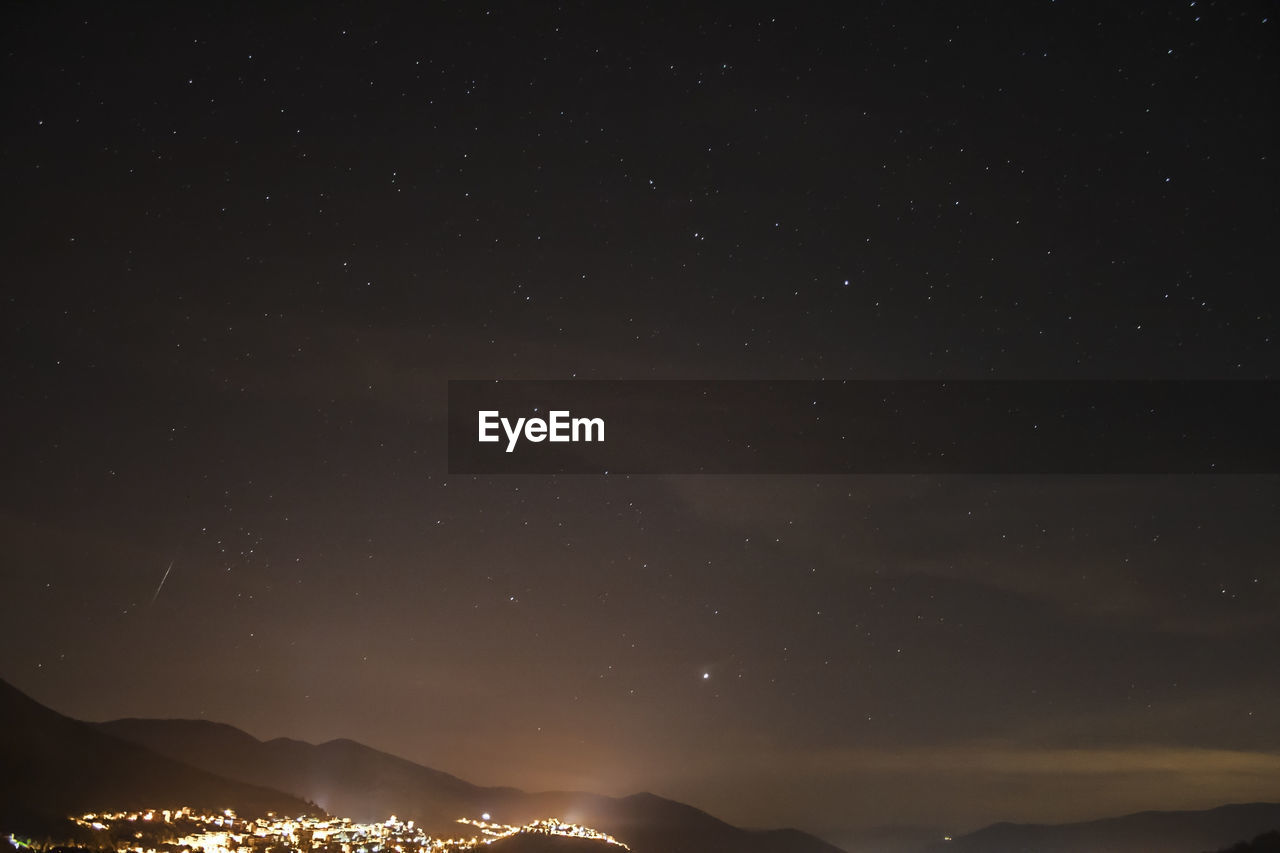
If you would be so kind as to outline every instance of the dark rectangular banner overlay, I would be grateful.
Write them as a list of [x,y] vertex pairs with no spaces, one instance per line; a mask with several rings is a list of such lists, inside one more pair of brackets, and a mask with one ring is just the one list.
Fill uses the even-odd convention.
[[1027,474],[1280,473],[1280,381],[503,381],[451,380],[448,391],[450,474]]

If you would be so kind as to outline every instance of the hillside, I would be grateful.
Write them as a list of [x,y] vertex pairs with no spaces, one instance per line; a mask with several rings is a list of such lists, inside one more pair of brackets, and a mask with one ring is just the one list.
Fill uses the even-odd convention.
[[1242,841],[1218,853],[1280,853],[1280,830],[1266,833],[1248,841]]
[[184,805],[212,809],[233,808],[245,815],[273,811],[283,814],[301,814],[318,810],[304,800],[263,786],[233,780],[188,765],[66,717],[34,701],[8,683],[0,679],[0,830],[34,830],[59,825],[67,815],[92,810],[109,810],[168,805]]

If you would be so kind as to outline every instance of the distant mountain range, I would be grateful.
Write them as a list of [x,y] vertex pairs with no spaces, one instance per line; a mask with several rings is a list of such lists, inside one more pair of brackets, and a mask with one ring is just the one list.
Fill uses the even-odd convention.
[[207,721],[127,719],[93,725],[99,731],[182,762],[230,778],[283,791],[294,791],[317,803],[331,813],[362,822],[385,820],[391,814],[437,829],[450,828],[458,817],[477,817],[486,811],[503,820],[497,804],[521,794],[515,789],[488,789],[348,740],[336,740],[317,745],[285,738],[263,742],[232,726]]
[[[626,841],[634,853],[844,853],[838,848],[797,830],[750,831],[734,827],[695,808],[646,793],[620,798],[573,792],[526,793],[513,788],[485,788],[349,740],[337,740],[318,745],[283,738],[264,742],[230,726],[202,721],[129,719],[97,724],[78,722],[41,705],[0,679],[0,830],[54,828],[66,814],[183,804],[212,810],[233,807],[241,814],[326,812],[360,821],[382,820],[392,814],[448,835],[457,834],[456,818],[490,813],[495,821],[517,825],[552,816],[588,825]],[[594,841],[516,836],[493,844],[494,853],[550,853],[616,849]]]
[[[497,821],[519,825],[542,817],[557,816],[596,828],[629,842],[635,851],[767,853],[774,851],[832,853],[837,849],[798,831],[751,832],[732,827],[692,807],[645,793],[619,799],[581,793],[527,793],[511,788],[484,788],[345,739],[314,745],[284,738],[263,742],[234,727],[204,721],[127,719],[96,725],[99,730],[227,778],[292,792],[322,805],[331,812],[363,820],[379,820],[392,813],[447,831],[458,816],[490,813]],[[1057,825],[996,824],[945,844],[929,845],[923,853],[1207,853],[1280,827],[1280,804],[1229,805],[1199,812],[1151,812],[1087,822]]]
[[230,726],[202,721],[125,719],[96,725],[99,731],[139,745],[182,762],[244,782],[295,792],[336,814],[363,821],[381,820],[391,813],[431,830],[449,835],[458,817],[489,813],[495,821],[515,825],[553,816],[595,828],[625,841],[638,853],[838,853],[839,849],[796,830],[752,831],[736,828],[690,806],[645,793],[618,799],[579,792],[528,793],[512,788],[485,788],[346,739],[316,745],[284,738],[264,742]]
[[[263,742],[231,726],[206,721],[129,719],[93,724],[71,719],[39,704],[0,679],[0,831],[55,829],[68,814],[182,804],[211,810],[232,807],[242,814],[297,814],[327,812],[367,823],[393,814],[445,835],[457,833],[456,818],[490,813],[495,821],[516,825],[552,816],[594,827],[627,842],[635,853],[843,853],[838,848],[797,830],[751,831],[734,827],[695,808],[647,793],[620,798],[573,792],[526,793],[512,787],[482,787],[346,739],[316,745],[284,738]],[[949,842],[930,845],[919,853],[1209,853],[1280,828],[1280,802],[1221,806],[1207,811],[1149,812],[1094,821],[1056,825],[998,823]],[[607,853],[619,849],[584,839],[513,836],[493,844],[493,853]]]
[[175,802],[208,809],[234,808],[244,813],[316,813],[321,811],[303,799],[261,786],[231,780],[111,736],[86,723],[72,720],[34,701],[0,679],[0,830],[27,827],[34,831],[64,825],[66,816],[92,810],[112,810]]
[[1055,825],[998,823],[947,843],[939,843],[929,848],[929,853],[1213,853],[1280,827],[1280,802],[1228,805],[1204,811],[1152,811],[1093,821]]

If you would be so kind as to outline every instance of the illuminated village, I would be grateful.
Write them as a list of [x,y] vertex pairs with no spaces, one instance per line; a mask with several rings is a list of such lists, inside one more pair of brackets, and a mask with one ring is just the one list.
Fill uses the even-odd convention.
[[[86,830],[97,840],[92,848],[127,853],[282,853],[287,850],[309,853],[421,853],[451,850],[473,850],[504,838],[522,834],[564,836],[597,841],[628,850],[627,845],[606,834],[553,818],[518,826],[490,822],[487,814],[478,820],[462,818],[458,837],[435,838],[416,828],[413,821],[402,821],[393,816],[383,823],[365,824],[329,817],[281,817],[271,814],[263,818],[240,818],[230,809],[217,814],[186,808],[107,813],[89,813],[70,819],[83,834]],[[6,840],[18,850],[34,848],[33,842],[11,835]]]

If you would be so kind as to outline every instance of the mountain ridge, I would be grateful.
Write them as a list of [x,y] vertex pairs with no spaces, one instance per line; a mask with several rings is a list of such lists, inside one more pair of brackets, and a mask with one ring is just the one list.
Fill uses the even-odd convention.
[[213,809],[234,808],[239,810],[288,814],[319,813],[314,804],[275,789],[232,779],[189,765],[135,743],[122,740],[44,706],[0,678],[0,825],[0,829],[57,826],[68,814],[127,808],[137,804],[170,802],[176,797],[184,805]]
[[[527,792],[511,787],[485,787],[343,737],[316,744],[283,736],[263,741],[229,724],[206,720],[164,720],[129,718],[99,723],[77,721],[46,707],[0,678],[0,830],[19,821],[51,824],[74,812],[159,805],[180,798],[185,805],[287,814],[320,813],[317,804],[341,816],[373,821],[395,814],[407,819],[420,812],[429,821],[453,830],[456,818],[490,812],[496,820],[518,826],[549,815],[585,824],[627,841],[635,853],[844,853],[837,847],[796,829],[750,830],[735,827],[695,807],[646,792],[616,798],[581,792]],[[1149,811],[1067,824],[995,823],[949,842],[926,846],[920,853],[1198,853],[1224,849],[1280,827],[1280,803],[1233,803],[1205,810]],[[573,843],[512,837],[502,850],[575,849]]]
[[236,778],[305,795],[331,812],[361,820],[379,820],[392,813],[438,832],[451,828],[458,817],[490,813],[496,821],[518,826],[550,815],[590,826],[626,840],[637,853],[841,853],[838,848],[797,829],[749,830],[735,827],[697,808],[646,792],[618,798],[582,792],[527,792],[511,787],[483,787],[344,737],[316,744],[284,738],[263,741],[225,724],[191,720],[129,718],[95,724],[100,730],[141,744],[182,761]]

